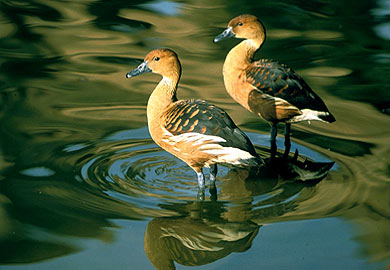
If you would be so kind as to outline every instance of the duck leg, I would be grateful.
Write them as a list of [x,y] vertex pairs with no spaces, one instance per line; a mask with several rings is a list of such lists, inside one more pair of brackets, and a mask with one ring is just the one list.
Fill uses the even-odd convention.
[[214,164],[210,166],[210,187],[213,183],[215,185],[216,176],[218,171],[217,165],[215,164]]
[[197,174],[198,188],[199,186],[198,193],[198,197],[197,195],[198,200],[202,200],[202,202],[205,198],[205,182],[204,175],[202,170],[200,170]]
[[216,201],[217,199],[217,192],[215,183],[216,179],[216,176],[218,171],[217,164],[214,164],[210,166],[210,182],[209,191],[211,195],[211,197],[210,197],[212,201]]
[[199,189],[204,189],[205,187],[205,178],[202,170],[201,169],[198,173],[197,171],[197,177],[198,185]]
[[275,159],[277,147],[276,143],[277,129],[277,123],[275,122],[273,122],[271,126],[271,150],[271,161]]
[[284,131],[285,142],[284,140],[285,149],[283,157],[286,158],[288,157],[291,147],[290,134],[290,129],[291,125],[290,123],[286,123],[285,126],[285,133]]

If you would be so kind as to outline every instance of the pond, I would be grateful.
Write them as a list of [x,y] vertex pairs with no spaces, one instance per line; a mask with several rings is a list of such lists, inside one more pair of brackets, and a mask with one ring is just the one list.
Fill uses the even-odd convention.
[[[177,1],[109,1],[1,0],[0,8],[0,269],[326,269],[388,269],[390,261],[390,0],[354,1],[270,1],[238,0],[220,1],[189,0]],[[216,182],[217,196],[206,192],[205,201],[198,200],[196,174],[186,164],[157,146],[148,134],[145,103],[161,76],[150,74],[127,80],[124,75],[140,63],[149,50],[166,46],[177,52],[184,68],[177,95],[181,99],[200,98],[223,108],[249,137],[262,157],[269,158],[269,124],[244,109],[226,93],[222,77],[222,66],[227,53],[239,40],[233,39],[214,44],[212,39],[223,30],[231,18],[244,13],[256,14],[267,28],[267,41],[255,57],[275,59],[290,66],[299,73],[325,102],[337,121],[331,124],[312,122],[292,125],[291,156],[298,150],[299,155],[292,170],[299,175],[252,176],[248,170],[220,167]],[[277,140],[279,151],[284,148],[282,135]],[[303,181],[307,172],[314,179]],[[279,125],[279,133],[283,134],[283,125]]]

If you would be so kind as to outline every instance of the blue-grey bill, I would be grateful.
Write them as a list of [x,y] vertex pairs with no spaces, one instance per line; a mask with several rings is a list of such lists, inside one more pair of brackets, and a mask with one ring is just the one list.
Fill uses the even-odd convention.
[[131,71],[126,74],[126,78],[129,78],[133,77],[146,73],[153,71],[148,67],[147,62],[148,61],[145,61],[138,66],[138,67]]
[[232,27],[229,27],[225,29],[222,33],[215,37],[213,41],[215,42],[213,43],[216,43],[225,39],[232,37],[236,36],[235,35],[232,30]]

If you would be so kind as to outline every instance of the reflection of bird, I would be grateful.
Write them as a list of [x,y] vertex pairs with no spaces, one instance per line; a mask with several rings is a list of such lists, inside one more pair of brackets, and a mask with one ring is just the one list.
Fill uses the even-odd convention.
[[221,183],[221,193],[223,201],[196,202],[160,204],[160,208],[176,212],[177,216],[156,218],[149,222],[145,232],[144,247],[146,254],[153,265],[159,270],[175,269],[175,262],[182,265],[191,266],[208,264],[225,257],[234,252],[243,252],[249,249],[261,226],[269,221],[283,220],[289,217],[302,202],[301,193],[308,194],[302,191],[307,187],[312,187],[324,178],[334,163],[316,163],[308,161],[301,162],[296,154],[293,159],[276,158],[276,166],[263,166],[259,176],[257,170],[241,169],[230,170]]
[[[156,218],[149,222],[145,232],[144,245],[145,251],[149,259],[158,270],[175,269],[174,262],[188,266],[195,266],[208,264],[225,257],[234,252],[242,252],[249,249],[261,226],[249,221],[239,222],[229,222],[219,219],[215,221],[203,216],[202,218],[184,217]],[[208,209],[198,209],[204,211]],[[211,203],[210,207],[215,206]]]
[[271,163],[269,158],[264,160],[266,164],[261,170],[230,170],[221,181],[219,198],[223,200],[239,200],[251,196],[255,196],[271,192],[285,184],[291,184],[290,187],[298,187],[302,184],[305,186],[313,186],[325,178],[335,163],[333,162],[313,162],[302,156],[299,156],[297,150],[294,156],[286,158],[275,157],[273,162]]
[[263,163],[249,139],[234,123],[226,112],[221,109],[202,100],[184,100],[178,101],[176,95],[177,87],[181,74],[181,66],[176,53],[168,49],[156,49],[147,54],[142,64],[132,71],[126,74],[127,79],[146,72],[152,72],[160,74],[163,78],[154,90],[149,99],[147,107],[148,127],[153,140],[164,149],[181,159],[194,169],[198,176],[198,182],[200,190],[204,190],[204,176],[202,171],[203,167],[210,167],[210,178],[213,184],[217,171],[217,163],[229,164],[240,166],[255,166]]
[[319,96],[316,95],[303,79],[290,68],[285,65],[272,60],[264,59],[257,61],[252,60],[255,53],[263,44],[266,36],[264,27],[257,17],[250,15],[242,15],[235,18],[230,21],[226,30],[215,38],[214,43],[230,37],[242,38],[245,39],[231,50],[228,54],[224,63],[223,70],[224,81],[227,92],[239,103],[248,110],[255,113],[271,123],[271,155],[274,156],[276,151],[277,122],[286,122],[285,133],[285,155],[288,155],[291,146],[289,137],[290,131],[290,123],[305,121],[315,120],[332,123],[335,119]]
[[314,162],[307,159],[303,161],[298,161],[298,151],[296,151],[294,157],[290,159],[278,159],[276,162],[278,169],[276,170],[279,177],[285,181],[303,181],[301,182],[319,181],[323,179],[328,173],[335,163],[336,162]]

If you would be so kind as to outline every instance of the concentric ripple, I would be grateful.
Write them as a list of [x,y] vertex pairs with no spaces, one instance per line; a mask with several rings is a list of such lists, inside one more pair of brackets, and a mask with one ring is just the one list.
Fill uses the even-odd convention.
[[134,203],[135,202],[147,205],[156,204],[162,201],[191,200],[195,199],[194,195],[197,189],[196,175],[185,163],[161,149],[148,137],[146,127],[138,130],[121,131],[110,136],[93,146],[87,146],[83,149],[80,149],[80,145],[67,147],[68,151],[73,148],[77,151],[85,151],[77,164],[81,180],[98,189],[102,190],[110,196],[121,200]]
[[[95,143],[82,143],[65,146],[64,151],[77,156],[78,160],[75,165],[78,172],[77,179],[113,199],[130,204],[141,210],[151,209],[158,213],[162,204],[174,204],[197,200],[197,186],[196,175],[192,169],[183,162],[156,145],[149,136],[146,127],[138,129],[121,131],[114,133]],[[263,217],[264,212],[272,208],[277,212],[286,211],[294,208],[303,201],[311,200],[316,190],[310,189],[310,185],[278,182],[278,179],[251,179],[248,170],[232,169],[220,165],[217,179],[218,201],[224,203],[227,208],[241,208],[244,204],[255,218]],[[247,134],[257,146],[257,150],[261,156],[268,156],[267,152],[268,136],[254,133]],[[292,144],[307,156],[322,162],[329,161],[322,154],[300,145]],[[205,200],[209,200],[208,193]]]

